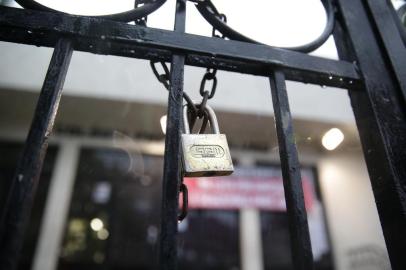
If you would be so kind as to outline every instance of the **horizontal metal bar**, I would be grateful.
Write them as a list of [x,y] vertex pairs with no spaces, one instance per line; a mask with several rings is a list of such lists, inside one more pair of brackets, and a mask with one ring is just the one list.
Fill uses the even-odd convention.
[[159,59],[170,62],[170,54],[175,52],[187,55],[186,61],[188,65],[207,67],[215,67],[219,69],[258,75],[269,76],[269,68],[277,68],[283,72],[288,80],[352,89],[359,88],[360,78],[353,64],[345,61],[337,61],[267,46],[200,36],[127,24],[94,18],[57,14],[4,7],[0,7],[0,40],[21,43],[52,47],[61,35],[67,35],[75,39],[75,50],[97,53],[148,59]]

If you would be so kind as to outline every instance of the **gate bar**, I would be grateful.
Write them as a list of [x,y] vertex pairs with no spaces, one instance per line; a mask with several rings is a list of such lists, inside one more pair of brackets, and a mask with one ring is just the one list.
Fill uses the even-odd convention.
[[[367,13],[367,1],[337,0],[338,6],[340,12],[334,36],[337,46],[340,58],[352,61],[358,61],[361,75],[364,79],[364,86],[362,91],[349,91],[350,97],[373,190],[391,264],[393,270],[406,270],[406,187],[406,115],[403,101],[396,79],[397,66],[391,64],[387,57],[388,53],[381,44],[380,37],[384,39],[386,35],[380,36],[379,32],[375,27],[374,17]],[[392,16],[387,16],[386,21],[393,20]],[[398,40],[388,40],[385,42],[401,42]],[[379,2],[386,2],[386,0],[373,0]]]
[[52,131],[60,100],[65,79],[73,50],[72,43],[69,39],[61,38],[56,44],[45,79],[39,97],[30,129],[26,140],[25,145],[14,176],[5,210],[1,220],[0,239],[0,269],[5,270],[13,270],[17,268],[18,260],[23,243],[25,230],[29,221],[30,214],[39,178],[48,144],[48,139]]
[[[177,270],[177,235],[179,199],[179,189],[182,175],[180,145],[182,125],[184,70],[185,56],[181,54],[175,54],[172,56],[170,80],[170,90],[168,96],[167,128],[166,130],[163,181],[161,216],[159,264],[161,270]],[[176,6],[175,25],[174,30],[177,32],[185,32],[186,8],[185,0],[177,0]]]
[[387,54],[392,66],[394,66],[393,72],[399,85],[403,99],[406,103],[406,44],[403,43],[402,37],[400,31],[406,31],[405,29],[399,29],[397,23],[398,18],[393,18],[393,5],[387,1],[368,0],[366,2],[370,10],[372,16],[382,40],[383,45],[386,49]]
[[291,248],[292,250],[292,260],[295,270],[310,270],[314,269],[312,251],[304,199],[299,162],[294,135],[293,127],[284,75],[282,71],[274,70],[270,78],[270,81],[276,128],[278,140],[280,157],[283,179],[285,196],[289,223]]
[[[230,40],[226,40],[145,27],[100,19],[4,7],[0,7],[0,40],[43,46],[54,46],[56,40],[62,35],[68,35],[75,39],[75,50],[104,54],[158,60],[160,53],[156,50],[176,51],[183,54],[196,56],[186,58],[188,64],[204,67],[209,67],[259,75],[268,76],[269,67],[282,69],[287,79],[297,81],[344,88],[353,88],[360,83],[360,78],[353,63],[322,58],[301,53],[268,46]],[[141,54],[136,51],[140,48],[145,51]],[[170,61],[171,54],[165,54],[169,57],[165,60]]]

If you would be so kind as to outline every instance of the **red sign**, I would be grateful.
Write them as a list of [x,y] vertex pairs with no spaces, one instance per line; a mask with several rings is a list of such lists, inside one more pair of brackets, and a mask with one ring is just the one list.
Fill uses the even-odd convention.
[[[226,177],[185,178],[184,181],[188,188],[189,194],[189,208],[210,209],[230,209],[253,208],[275,211],[286,211],[286,207],[284,194],[283,181],[281,177],[271,176],[270,177],[264,176],[230,176]],[[312,185],[308,178],[303,177],[302,182],[304,192],[306,208],[310,210],[313,203],[314,197]]]

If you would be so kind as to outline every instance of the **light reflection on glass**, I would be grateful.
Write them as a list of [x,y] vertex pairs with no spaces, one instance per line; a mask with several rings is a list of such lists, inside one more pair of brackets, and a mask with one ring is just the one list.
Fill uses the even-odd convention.
[[101,230],[104,226],[103,222],[102,220],[98,218],[95,218],[91,220],[90,225],[92,230],[96,231],[96,232]]

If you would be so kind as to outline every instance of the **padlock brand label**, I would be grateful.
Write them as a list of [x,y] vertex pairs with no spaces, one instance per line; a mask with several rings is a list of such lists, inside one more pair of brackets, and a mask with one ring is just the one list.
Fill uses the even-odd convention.
[[221,146],[217,145],[195,145],[191,146],[190,151],[191,155],[196,158],[220,158],[224,156],[225,152],[223,148]]

